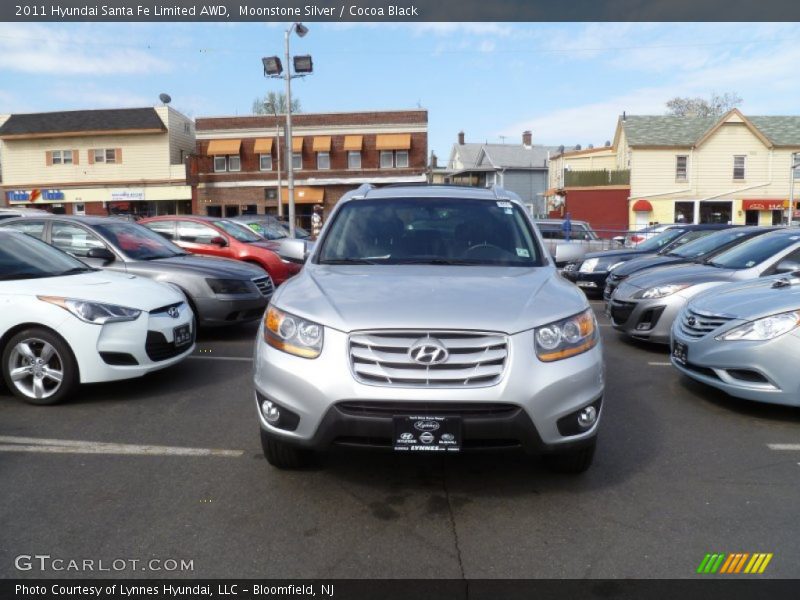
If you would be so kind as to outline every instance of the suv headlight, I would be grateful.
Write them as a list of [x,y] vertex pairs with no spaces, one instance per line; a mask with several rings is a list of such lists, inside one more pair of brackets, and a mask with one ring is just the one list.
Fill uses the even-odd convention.
[[592,273],[596,267],[599,261],[599,258],[591,258],[584,261],[579,268],[579,272],[584,273]]
[[282,311],[270,305],[264,318],[264,339],[267,344],[290,354],[311,359],[318,357],[321,353],[323,342],[323,326]]
[[142,311],[137,309],[114,305],[69,298],[49,296],[36,296],[39,300],[56,305],[66,310],[84,322],[101,325],[107,323],[116,322],[133,321],[137,319]]
[[596,346],[599,336],[594,314],[590,308],[579,314],[535,329],[534,334],[534,344],[537,357],[544,362],[551,362],[574,356],[587,351]]
[[656,299],[665,297],[671,295],[688,287],[692,284],[673,284],[651,287],[635,294],[633,298],[644,299]]
[[212,279],[210,278],[205,280],[213,292],[221,295],[242,294],[255,292],[253,283],[247,280],[237,279]]
[[739,326],[723,334],[719,335],[716,339],[722,341],[734,341],[738,340],[759,341],[770,340],[789,332],[800,325],[800,311],[792,311],[762,318]]

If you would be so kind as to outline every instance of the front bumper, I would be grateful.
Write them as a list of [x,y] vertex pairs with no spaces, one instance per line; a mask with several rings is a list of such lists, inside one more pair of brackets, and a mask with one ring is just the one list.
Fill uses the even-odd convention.
[[259,294],[251,294],[240,296],[225,296],[194,298],[198,314],[198,324],[203,327],[214,327],[252,321],[262,317],[270,297]]
[[[588,431],[575,435],[560,435],[558,420],[602,398],[604,386],[601,342],[588,352],[556,363],[540,364],[533,353],[533,331],[527,331],[509,337],[508,365],[500,382],[492,386],[461,388],[431,388],[370,385],[356,381],[351,373],[348,350],[348,334],[326,328],[324,348],[320,356],[312,360],[292,356],[263,343],[263,324],[256,339],[254,362],[254,380],[256,391],[256,409],[262,429],[286,442],[307,448],[324,449],[334,444],[381,447],[390,444],[392,416],[423,406],[428,414],[435,415],[437,410],[462,418],[464,448],[518,446],[532,453],[555,452],[590,443],[595,437],[600,418]],[[274,427],[264,420],[258,405],[261,396],[296,414],[299,420],[291,431]],[[479,408],[489,404],[505,407],[494,414],[481,413]],[[352,410],[353,406],[367,407],[363,410]],[[384,411],[377,415],[376,406]]]
[[581,272],[577,270],[566,270],[562,272],[563,276],[588,293],[602,294],[605,286],[608,275],[608,271],[588,272]]
[[688,301],[677,293],[663,298],[642,300],[630,298],[619,298],[614,294],[607,305],[607,313],[614,329],[634,338],[660,344],[669,344],[671,327],[678,314]]
[[[720,341],[715,338],[722,330],[710,333],[699,339],[686,336],[675,326],[672,333],[672,349],[677,341],[687,346],[687,361],[684,365],[672,358],[673,366],[691,378],[721,390],[734,397],[760,402],[794,406],[800,406],[800,382],[797,377],[797,365],[800,358],[800,337],[792,332],[767,341]],[[729,323],[724,329],[728,330],[740,325],[741,321]]]

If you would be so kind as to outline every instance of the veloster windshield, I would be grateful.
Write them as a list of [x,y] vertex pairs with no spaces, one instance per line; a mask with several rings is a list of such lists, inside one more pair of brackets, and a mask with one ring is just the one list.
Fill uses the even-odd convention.
[[134,223],[108,221],[102,224],[93,226],[95,230],[102,235],[118,249],[133,260],[151,260],[179,256],[187,254],[184,250],[148,228]]
[[78,260],[55,248],[30,236],[21,235],[0,235],[0,280],[14,280],[40,278],[76,274],[95,270]]
[[531,228],[522,210],[512,202],[469,199],[409,198],[382,198],[373,200],[358,200],[347,203],[338,211],[323,240],[318,257],[319,264],[389,264],[482,265],[531,267],[545,264]]
[[716,267],[734,269],[747,269],[760,264],[769,259],[782,250],[800,242],[800,231],[794,234],[762,235],[741,244],[721,254],[707,263]]

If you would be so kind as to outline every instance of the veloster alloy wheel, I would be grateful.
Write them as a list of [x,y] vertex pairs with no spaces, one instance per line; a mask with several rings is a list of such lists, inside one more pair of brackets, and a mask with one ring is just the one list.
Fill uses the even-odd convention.
[[32,404],[43,405],[55,404],[65,399],[74,389],[78,380],[76,362],[68,346],[58,337],[45,329],[33,328],[21,332],[10,339],[3,353],[2,362],[3,375],[7,385],[16,396]]

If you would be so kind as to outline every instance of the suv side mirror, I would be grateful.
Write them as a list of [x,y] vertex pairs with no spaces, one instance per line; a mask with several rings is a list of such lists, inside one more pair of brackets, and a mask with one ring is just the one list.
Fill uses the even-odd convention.
[[800,270],[800,262],[793,260],[788,259],[784,259],[779,262],[775,269],[776,274],[786,273],[790,273],[795,271]]
[[105,265],[114,261],[115,261],[116,257],[108,248],[103,246],[99,247],[96,247],[89,249],[86,255],[87,258],[97,259],[102,260]]
[[228,244],[227,240],[224,237],[220,236],[215,236],[210,239],[210,244],[215,245],[221,247],[226,247]]
[[291,239],[287,238],[282,240],[278,249],[278,255],[282,258],[288,261],[302,264],[305,262],[309,254],[309,249],[305,241],[298,239]]

